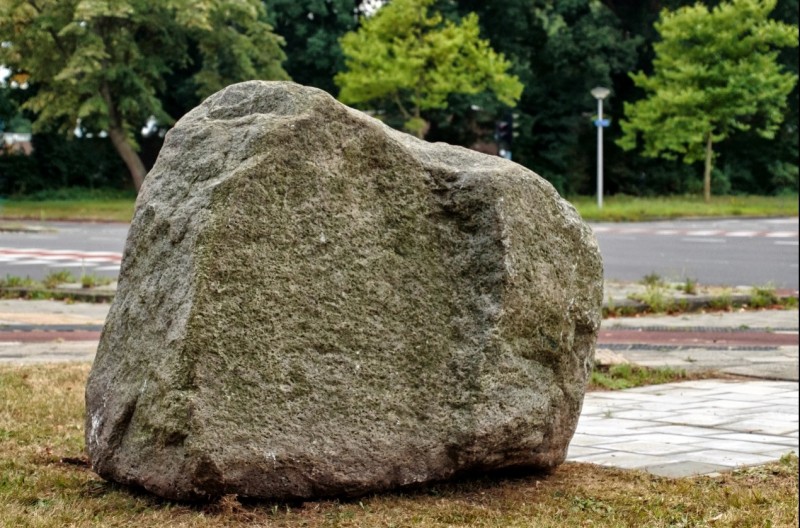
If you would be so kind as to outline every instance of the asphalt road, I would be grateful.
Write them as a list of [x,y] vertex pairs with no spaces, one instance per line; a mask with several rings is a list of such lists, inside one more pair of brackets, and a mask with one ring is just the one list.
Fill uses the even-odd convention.
[[638,281],[651,272],[669,280],[681,281],[687,278],[698,280],[701,284],[728,285],[765,285],[771,282],[776,288],[798,289],[798,218],[783,218],[779,219],[736,219],[679,221],[613,224],[605,223],[592,224],[603,256],[606,280]]
[[[592,223],[603,255],[606,278],[612,280],[637,281],[647,274],[656,273],[665,279],[681,281],[687,278],[695,279],[704,284],[733,285],[765,285],[770,283],[779,288],[798,289],[798,218],[776,219],[740,219],[673,221],[638,223]],[[10,275],[40,278],[52,270],[67,269],[78,277],[83,273],[112,277],[116,276],[128,228],[127,224],[75,223],[35,223],[46,230],[40,232],[0,232],[0,277]]]
[[[37,232],[24,232],[0,231],[0,277],[13,276],[41,279],[51,271],[69,270],[74,276],[79,277],[84,274],[106,277],[117,277],[119,270],[119,264],[129,226],[124,223],[35,222],[26,224],[27,227],[42,228]],[[11,226],[17,222],[5,222]]]

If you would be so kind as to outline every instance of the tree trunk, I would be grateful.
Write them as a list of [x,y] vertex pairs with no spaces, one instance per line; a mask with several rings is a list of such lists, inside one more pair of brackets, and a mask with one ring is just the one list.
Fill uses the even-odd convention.
[[713,155],[712,148],[712,132],[708,132],[707,137],[704,176],[704,201],[709,204],[711,197],[711,176]]
[[118,153],[126,165],[132,178],[137,194],[141,187],[147,171],[141,159],[131,143],[128,140],[122,120],[119,115],[114,101],[111,95],[111,91],[108,85],[104,83],[100,88],[100,92],[106,104],[109,118],[109,126],[108,133],[112,143]]
[[147,172],[145,167],[138,154],[128,140],[124,130],[116,127],[111,127],[108,132],[113,145],[118,153],[125,163],[133,180],[137,194],[140,189]]

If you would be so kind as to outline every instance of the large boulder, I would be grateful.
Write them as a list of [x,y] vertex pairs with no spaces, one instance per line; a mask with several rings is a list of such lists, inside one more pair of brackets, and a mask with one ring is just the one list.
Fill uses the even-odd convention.
[[341,105],[325,92],[285,82],[247,82],[226,88],[183,117],[171,131],[141,191],[125,249],[118,291],[105,325],[86,391],[86,440],[92,466],[103,478],[141,487],[169,499],[196,500],[231,494],[275,500],[354,495],[445,479],[461,473],[511,467],[552,468],[563,461],[579,415],[599,324],[602,295],[601,259],[591,230],[546,181],[515,163],[449,145],[428,143],[392,130],[369,116]]

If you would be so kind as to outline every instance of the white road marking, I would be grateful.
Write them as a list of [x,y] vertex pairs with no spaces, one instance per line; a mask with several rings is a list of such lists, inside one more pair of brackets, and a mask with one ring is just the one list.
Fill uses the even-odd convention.
[[52,264],[54,263],[50,261],[40,260],[13,260],[6,263],[10,266],[33,265]]
[[719,230],[700,230],[696,231],[689,231],[684,234],[690,236],[696,236],[703,237],[719,235],[722,232]]
[[705,243],[720,243],[725,244],[727,240],[716,238],[682,238],[681,240],[686,242]]
[[777,231],[775,232],[771,232],[766,234],[765,236],[771,238],[780,238],[797,237],[799,232],[781,231]]
[[732,231],[726,233],[725,236],[730,237],[753,237],[755,236],[760,232],[756,231]]
[[0,247],[0,263],[6,266],[28,266],[45,265],[51,268],[82,268],[95,270],[97,266],[104,265],[104,270],[118,270],[122,257],[121,253],[100,251],[62,250],[52,250],[37,248],[16,248]]

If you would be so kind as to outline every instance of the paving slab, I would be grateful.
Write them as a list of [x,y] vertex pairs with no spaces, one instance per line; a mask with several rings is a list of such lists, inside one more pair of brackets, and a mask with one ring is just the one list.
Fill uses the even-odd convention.
[[679,478],[691,476],[706,475],[711,475],[729,470],[730,468],[726,466],[700,462],[685,461],[665,464],[653,465],[647,467],[647,472],[659,476],[670,478]]
[[6,299],[0,301],[0,325],[32,325],[79,324],[94,325],[103,324],[110,308],[110,304],[102,303],[70,303],[63,301]]
[[602,323],[601,328],[645,328],[649,327],[678,329],[685,328],[716,328],[739,329],[793,329],[797,330],[800,326],[800,315],[797,309],[788,310],[744,310],[733,312],[690,313],[673,315],[645,315],[637,317],[624,317],[605,319]]
[[[631,469],[638,469],[666,477],[682,477],[705,474],[712,474],[742,466],[767,463],[791,452],[798,453],[798,416],[796,403],[800,392],[798,383],[783,381],[697,380],[612,392],[591,392],[586,394],[585,405],[589,411],[581,416],[568,460]],[[683,403],[683,410],[674,407],[676,400]],[[782,405],[769,405],[770,401],[780,401]],[[663,409],[662,404],[669,404],[669,410]]]
[[0,342],[0,365],[8,364],[21,365],[62,362],[89,362],[93,361],[98,345],[98,341],[52,341],[54,342],[36,343]]

